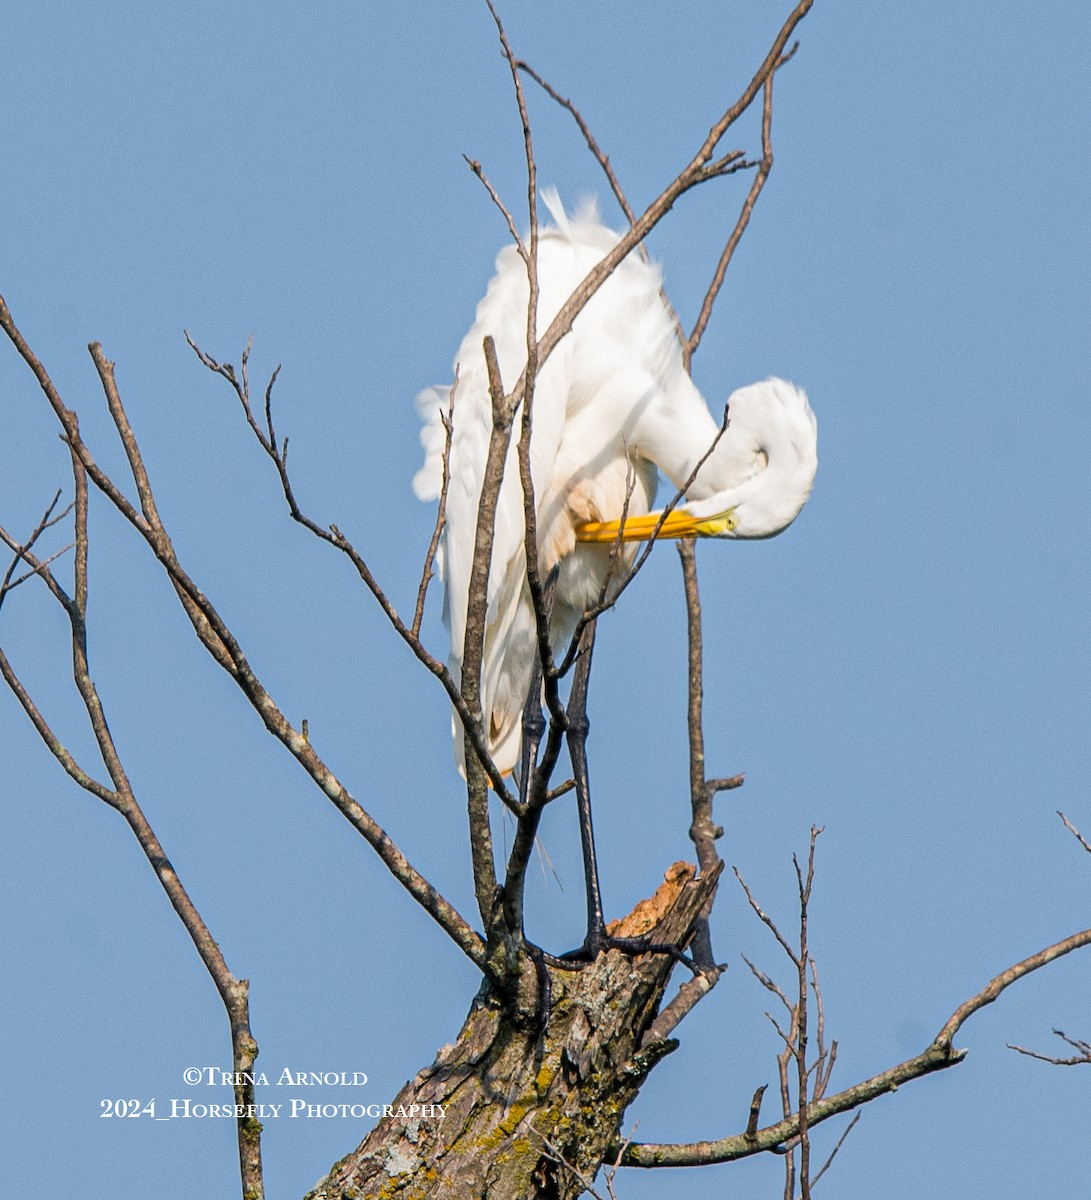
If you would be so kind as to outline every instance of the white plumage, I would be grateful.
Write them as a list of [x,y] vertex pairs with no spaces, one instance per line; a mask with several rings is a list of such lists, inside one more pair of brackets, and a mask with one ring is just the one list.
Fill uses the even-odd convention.
[[[625,539],[647,537],[649,524],[638,520],[654,503],[659,469],[680,488],[712,444],[720,426],[684,369],[672,315],[662,299],[660,270],[631,253],[600,288],[542,367],[534,391],[531,451],[542,577],[559,565],[551,625],[554,648],[565,646],[582,611],[598,599],[631,479]],[[809,495],[817,465],[815,417],[802,391],[777,378],[732,393],[729,428],[687,492],[686,503],[658,536],[770,537],[793,522]],[[479,498],[491,425],[491,408],[482,344],[485,335],[494,337],[504,389],[512,389],[526,364],[525,336],[528,289],[525,266],[513,245],[498,255],[495,273],[457,354],[445,529],[437,562],[445,585],[445,617],[451,632],[451,670],[459,680]],[[516,458],[519,423],[517,416],[496,515],[482,678],[482,706],[493,760],[503,773],[512,769],[519,758],[522,714],[536,648],[534,619],[525,577],[523,500]],[[618,235],[602,225],[593,205],[569,219],[554,192],[545,197],[557,225],[542,229],[538,246],[539,337],[580,282],[618,241]],[[414,478],[414,491],[424,501],[440,496],[445,433],[440,415],[449,409],[451,385],[422,392],[424,465]],[[455,720],[455,755],[462,765],[462,731]],[[625,546],[615,573],[622,574],[633,548]]]

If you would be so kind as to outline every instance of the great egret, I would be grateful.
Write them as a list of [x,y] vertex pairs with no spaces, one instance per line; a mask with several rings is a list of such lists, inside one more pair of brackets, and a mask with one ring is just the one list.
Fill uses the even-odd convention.
[[[599,289],[542,367],[534,390],[531,453],[542,578],[556,568],[551,630],[555,649],[566,645],[579,617],[601,595],[623,511],[625,541],[650,537],[658,514],[647,515],[655,497],[659,469],[680,489],[713,444],[720,427],[684,368],[673,317],[661,296],[660,270],[631,253]],[[495,273],[455,359],[456,383],[422,392],[424,465],[413,480],[417,496],[425,500],[439,497],[446,437],[442,416],[453,406],[446,525],[437,562],[445,585],[445,617],[451,632],[450,667],[460,680],[471,567],[481,489],[492,419],[482,339],[493,336],[503,383],[510,391],[526,365],[526,318],[529,291],[525,266],[513,245],[498,255]],[[686,503],[669,515],[658,537],[765,538],[779,533],[795,519],[810,494],[817,463],[815,417],[802,390],[773,378],[735,391],[729,399],[729,425],[686,492]],[[489,585],[481,696],[490,751],[499,771],[511,772],[520,756],[522,715],[537,653],[534,615],[525,576],[523,497],[517,468],[517,420],[498,501]],[[539,336],[584,277],[614,246],[620,236],[603,225],[593,204],[569,218],[554,192],[544,197],[556,224],[542,229],[538,246]],[[462,767],[463,735],[458,719],[453,722],[456,759]],[[627,545],[613,566],[617,576],[634,551]]]

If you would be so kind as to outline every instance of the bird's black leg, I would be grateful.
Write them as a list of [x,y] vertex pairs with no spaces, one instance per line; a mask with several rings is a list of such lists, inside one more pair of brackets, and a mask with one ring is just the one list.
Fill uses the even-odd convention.
[[[531,778],[537,762],[538,749],[546,727],[541,703],[542,681],[543,670],[540,655],[535,651],[532,660],[531,676],[524,706],[522,724],[522,743],[519,776],[519,798],[524,804],[529,800]],[[547,577],[543,592],[543,601],[547,617],[551,615],[558,573],[558,569],[554,567]]]
[[612,937],[606,934],[593,833],[586,746],[589,723],[586,712],[587,696],[596,624],[591,620],[584,630],[574,668],[568,707],[568,725],[567,738],[575,786],[585,873],[588,929],[583,946],[556,959],[548,956],[546,960],[557,966],[567,967],[593,961],[602,950],[618,949],[631,954],[663,953],[684,964],[695,974],[701,973],[699,967],[677,946],[651,942],[647,937]]
[[[700,969],[677,946],[653,943],[646,937],[611,937],[606,933],[594,840],[586,747],[589,724],[586,708],[596,622],[590,621],[581,636],[567,708],[566,735],[575,786],[584,865],[587,909],[587,934],[582,947],[558,957],[526,944],[538,972],[540,1013],[548,1014],[551,997],[547,965],[568,970],[576,969],[594,960],[602,950],[617,949],[631,954],[658,953],[669,955],[699,975]],[[534,762],[544,727],[540,701],[541,683],[541,665],[536,656],[531,685],[524,711],[523,763],[520,775],[521,798],[528,797]],[[555,570],[547,583],[547,603],[551,602],[556,576]]]
[[573,673],[573,680],[569,699],[567,740],[575,785],[579,823],[583,855],[587,906],[587,935],[580,955],[592,960],[607,944],[593,832],[586,749],[586,743],[589,726],[586,710],[588,687],[595,633],[595,621],[590,621],[583,631]]

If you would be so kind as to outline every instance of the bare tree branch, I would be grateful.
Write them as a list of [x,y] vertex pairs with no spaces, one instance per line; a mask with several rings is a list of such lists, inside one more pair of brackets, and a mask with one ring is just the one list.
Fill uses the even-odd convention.
[[1048,1063],[1052,1065],[1070,1066],[1091,1064],[1091,1042],[1069,1037],[1060,1030],[1054,1029],[1053,1034],[1078,1051],[1077,1055],[1064,1058],[1046,1055],[1008,1042],[1008,1047],[1022,1054]]
[[[488,374],[492,413],[490,437],[479,503],[473,556],[468,588],[468,601],[460,689],[476,727],[488,728],[490,714],[483,712],[481,704],[481,676],[485,642],[489,582],[497,506],[502,484],[515,409],[504,395],[493,338],[485,336],[483,350]],[[489,820],[487,780],[483,764],[475,758],[472,739],[467,728],[465,735],[465,760],[473,874],[478,907],[487,932],[492,928],[497,906],[497,880]]]
[[777,941],[791,961],[799,969],[801,962],[798,953],[793,949],[779,929],[776,924],[760,906],[737,868],[733,868],[734,873],[743,889],[752,910],[773,934]]
[[830,1167],[847,1138],[862,1116],[861,1112],[857,1112],[844,1130],[825,1162],[811,1181],[811,1186],[817,1183]]
[[[359,552],[336,524],[330,524],[326,529],[303,512],[296,499],[287,467],[288,438],[278,442],[271,419],[271,393],[280,367],[272,375],[265,394],[267,428],[263,431],[253,416],[246,380],[239,380],[231,364],[218,362],[202,350],[186,332],[187,341],[204,366],[230,382],[242,407],[248,423],[264,451],[275,465],[291,517],[315,536],[343,553],[353,565],[362,581],[375,598],[392,626],[417,658],[442,685],[473,743],[475,755],[483,764],[494,790],[504,803],[510,807],[514,804],[502,777],[489,756],[487,743],[479,722],[472,716],[457,682],[453,679],[447,666],[428,651],[415,630],[405,624]],[[228,660],[220,664],[231,671]]]
[[[142,498],[142,510],[138,512],[96,462],[80,436],[76,414],[65,406],[50,377],[15,325],[5,301],[0,296],[0,326],[34,374],[64,431],[65,440],[92,482],[141,536],[164,568],[203,646],[234,680],[271,733],[281,742],[358,832],[369,842],[392,874],[479,967],[485,966],[484,942],[447,900],[412,866],[383,829],[330,771],[309,740],[287,720],[250,666],[243,651],[213,605],[182,568],[150,495],[150,484],[113,379],[113,366],[106,360],[98,343],[89,347]],[[399,631],[408,636],[409,630],[402,624]]]
[[794,854],[793,861],[799,887],[799,960],[798,967],[797,1034],[792,1051],[797,1070],[797,1092],[800,1154],[799,1175],[802,1200],[811,1200],[810,1147],[808,1120],[809,1105],[809,1073],[807,1060],[809,1029],[808,969],[810,961],[808,937],[809,904],[813,885],[815,848],[822,827],[811,826],[806,876],[805,877]]
[[720,965],[704,966],[695,955],[694,960],[701,970],[685,981],[649,1028],[642,1042],[642,1046],[647,1047],[668,1037],[689,1012],[714,988],[725,968]]
[[[40,574],[44,568],[49,567],[73,549],[77,545],[73,542],[57,551],[42,562],[41,566],[30,569],[15,578],[5,579],[0,586],[0,603],[2,603],[3,597],[28,580]],[[6,540],[8,535],[0,528],[0,540]],[[13,560],[12,569],[17,560]]]
[[1064,812],[1058,810],[1058,814],[1061,818],[1066,828],[1070,831],[1080,844],[1086,851],[1091,852],[1091,845],[1088,841],[1070,821]]
[[26,561],[26,552],[31,550],[43,533],[60,522],[72,511],[74,504],[67,507],[58,515],[53,514],[62,492],[58,490],[44,512],[42,517],[25,543],[20,544],[0,525],[0,539],[15,553],[0,583],[0,607],[9,593],[28,579],[40,574],[43,569],[74,547],[75,543],[70,544],[18,577],[14,577],[14,572],[19,564]]
[[521,257],[527,262],[529,253],[518,231],[514,218],[486,174],[482,165],[479,161],[463,155],[464,160],[485,188],[494,204],[504,217],[510,233]]
[[689,764],[692,819],[689,833],[696,849],[701,870],[707,870],[720,859],[715,846],[716,837],[723,834],[712,820],[712,798],[706,786],[704,738],[702,717],[703,701],[703,645],[700,602],[693,539],[685,539],[677,545],[682,568],[687,611],[688,653],[688,712]]
[[[545,583],[540,569],[537,524],[537,509],[530,454],[533,425],[534,391],[541,363],[537,329],[539,297],[538,262],[539,223],[537,201],[537,166],[533,148],[531,127],[517,59],[512,49],[502,22],[491,0],[485,0],[495,24],[512,80],[521,124],[527,176],[527,205],[529,217],[529,245],[521,251],[526,267],[528,286],[526,322],[526,364],[512,399],[514,405],[522,404],[520,435],[517,450],[524,515],[524,551],[527,585],[535,617],[538,656],[541,663],[545,699],[555,731],[562,729],[565,723],[564,709],[558,694],[550,633],[550,615],[545,598]],[[548,789],[548,775],[532,781],[531,791]],[[532,763],[532,777],[540,772]]]
[[825,1040],[825,1014],[823,997],[819,982],[817,964],[812,955],[810,965],[817,1018],[817,1026],[818,1056],[812,1069],[815,1073],[812,1095],[814,1099],[820,1099],[826,1092],[837,1056],[838,1042],[834,1040],[827,1051]]
[[412,624],[410,630],[414,637],[419,637],[429,584],[434,575],[433,567],[446,519],[446,503],[450,482],[450,456],[453,432],[453,409],[455,392],[458,386],[458,374],[456,369],[456,378],[451,390],[447,412],[441,415],[445,436],[444,449],[441,461],[442,479],[435,524],[424,562]]
[[[560,95],[536,70],[523,60],[519,60],[516,65],[518,69],[528,75],[558,104],[570,113],[584,137],[589,149],[604,172],[613,193],[621,209],[631,225],[635,222],[635,215],[625,196],[607,155],[602,150],[582,115],[572,101]],[[646,248],[642,243],[639,250],[643,258],[647,258]]]
[[[762,971],[745,955],[741,955],[743,960],[759,983],[767,990],[776,996],[781,1002],[786,1012],[792,1014],[792,1005],[784,991],[780,987],[771,977]],[[767,1012],[766,1016],[777,1026],[772,1017]],[[788,1040],[785,1034],[781,1033],[782,1038]]]
[[[801,1200],[810,1200],[812,1183],[810,1161],[809,1114],[815,1101],[821,1098],[833,1064],[834,1053],[827,1053],[825,1042],[825,1019],[816,966],[810,953],[808,939],[809,904],[813,885],[815,848],[822,828],[811,826],[806,875],[794,854],[792,859],[797,881],[799,909],[799,949],[793,951],[774,923],[759,907],[744,882],[740,879],[752,907],[774,935],[792,963],[796,974],[795,1000],[789,1000],[788,996],[772,979],[744,957],[745,962],[763,987],[777,996],[790,1018],[787,1030],[768,1012],[766,1014],[784,1045],[776,1058],[782,1111],[786,1120],[794,1116],[798,1123],[798,1133],[774,1150],[784,1155],[785,1181],[783,1194],[786,1200],[795,1200],[797,1177]],[[812,985],[817,1011],[816,1039],[818,1052],[813,1062],[808,1062]],[[755,1135],[753,1113],[746,1133],[752,1141]],[[796,1095],[792,1097],[793,1065]],[[798,1170],[795,1151],[799,1153]]]
[[[932,1041],[920,1054],[853,1086],[809,1105],[807,1125],[813,1127],[840,1113],[852,1110],[910,1081],[961,1062],[968,1051],[954,1048],[953,1038],[968,1018],[993,1001],[1012,983],[1061,957],[1091,944],[1091,928],[1061,940],[1000,973],[981,990],[958,1007]],[[776,1149],[800,1134],[800,1121],[797,1113],[752,1134],[742,1133],[715,1140],[685,1144],[633,1143],[623,1158],[623,1165],[641,1167],[690,1166],[729,1161]]]
[[[701,874],[709,874],[723,868],[715,843],[724,831],[713,822],[712,802],[715,791],[706,780],[703,723],[703,649],[701,609],[693,539],[683,539],[678,547],[682,569],[687,611],[688,650],[687,661],[687,721],[689,744],[691,821],[689,833],[696,849]],[[712,990],[725,968],[715,962],[709,927],[714,894],[698,919],[692,954],[701,972],[682,984],[678,992],[660,1014],[646,1035],[648,1039],[667,1037],[700,1000]]]
[[68,775],[81,787],[112,807],[117,807],[115,792],[97,781],[82,769],[52,729],[32,699],[14,670],[4,651],[0,648],[0,673],[25,712],[44,743]]
[[721,255],[692,331],[683,341],[683,362],[688,370],[711,316],[712,310],[721,288],[735,251],[748,225],[754,207],[772,168],[773,158],[771,138],[773,72],[765,78],[762,131],[762,158],[756,175],[744,203],[739,217]]
[[[48,560],[38,560],[30,548],[44,530],[56,522],[50,516],[57,501],[56,496],[26,544],[13,546],[16,561],[25,561],[44,582],[68,618],[72,656],[72,674],[101,757],[114,786],[108,788],[85,771],[53,731],[0,648],[0,672],[48,749],[71,778],[85,790],[123,815],[180,919],[220,995],[228,1017],[232,1040],[239,1163],[244,1200],[260,1200],[264,1195],[260,1140],[261,1124],[255,1119],[255,1094],[252,1073],[258,1049],[250,1029],[247,982],[232,974],[218,945],[185,888],[139,804],[121,760],[91,673],[87,652],[86,615],[89,590],[88,486],[86,469],[75,448],[70,446],[75,493],[75,578],[73,595],[69,597],[50,570]],[[0,603],[9,587],[10,569],[0,590]]]
[[[1091,1062],[1091,1042],[1070,1037],[1058,1029],[1053,1029],[1052,1033],[1078,1052],[1075,1056],[1061,1057],[1048,1055],[1014,1044],[1008,1043],[1008,1047],[1026,1056],[1058,1066],[1066,1066],[1085,1065]],[[1091,853],[1091,843],[1088,842],[1063,811],[1058,810],[1058,814],[1064,825],[1084,849]]]
[[[647,208],[615,246],[588,275],[560,309],[538,343],[538,362],[540,366],[568,331],[576,315],[629,252],[642,242],[682,195],[708,178],[706,170],[716,148],[725,133],[750,105],[769,77],[780,67],[785,46],[797,26],[810,10],[814,0],[800,0],[783,25],[763,63],[740,97],[711,128],[704,142],[691,161]],[[516,400],[520,399],[526,382],[521,378],[515,389]]]

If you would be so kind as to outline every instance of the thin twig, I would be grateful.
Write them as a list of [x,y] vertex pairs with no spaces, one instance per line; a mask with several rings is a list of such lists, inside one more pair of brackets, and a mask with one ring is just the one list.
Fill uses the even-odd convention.
[[775,938],[797,969],[800,965],[800,959],[798,953],[794,950],[780,931],[776,924],[764,911],[757,902],[747,884],[738,869],[733,866],[733,871],[743,889],[749,904],[754,912],[773,934]]
[[[302,511],[297,501],[287,466],[287,438],[278,444],[271,419],[271,391],[277,372],[273,373],[266,391],[267,431],[263,431],[253,417],[248,392],[229,364],[221,364],[203,351],[187,333],[185,338],[202,363],[210,370],[228,380],[236,394],[249,424],[263,450],[274,464],[291,517],[315,536],[344,554],[352,564],[360,578],[379,604],[391,625],[421,663],[439,680],[473,743],[475,754],[484,767],[494,791],[509,808],[517,809],[502,776],[489,756],[487,743],[479,721],[473,717],[462,694],[447,665],[431,654],[413,629],[405,624],[359,552],[336,524],[323,527]],[[230,659],[220,664],[230,671]]]
[[[0,604],[4,595],[28,580],[41,573],[42,567],[29,570],[0,586]],[[77,545],[73,542],[60,549],[43,561],[43,567],[48,567],[61,558]]]
[[[604,1163],[602,1168],[610,1200],[619,1200],[612,1185],[619,1169],[619,1162],[614,1160],[613,1164]],[[626,1148],[633,1142],[640,1122],[636,1120],[621,1146],[621,1152],[623,1155]]]
[[822,831],[821,827],[811,826],[806,875],[804,876],[794,855],[793,860],[799,886],[799,949],[798,970],[797,1033],[793,1050],[797,1071],[797,1094],[800,1156],[799,1173],[801,1200],[811,1200],[810,1148],[808,1117],[811,1100],[809,1094],[809,1072],[807,1062],[809,1027],[809,993],[808,966],[810,959],[808,935],[809,906],[814,877],[814,863],[817,838]]
[[[562,96],[533,68],[525,61],[519,60],[516,65],[523,72],[535,81],[553,100],[570,113],[584,137],[588,147],[605,174],[616,200],[630,224],[635,223],[635,215],[625,196],[607,155],[602,150],[582,115],[572,101]],[[646,247],[642,243],[639,249],[643,257],[647,259]]]
[[769,975],[762,971],[744,955],[740,955],[754,976],[761,985],[780,999],[786,1011],[791,1014],[793,1006],[784,992]]
[[12,590],[28,579],[41,574],[42,570],[75,546],[71,543],[44,561],[39,561],[21,576],[13,578],[16,569],[20,562],[28,563],[27,554],[34,546],[43,533],[63,520],[74,509],[74,503],[66,507],[60,514],[53,514],[62,492],[58,489],[26,541],[21,544],[0,526],[0,539],[15,553],[0,583],[0,605]]
[[39,736],[62,768],[77,785],[112,807],[117,807],[116,792],[96,780],[81,768],[78,763],[56,735],[22,683],[4,652],[0,648],[0,672],[10,690],[22,707]]
[[823,996],[819,982],[817,964],[812,955],[810,965],[817,1020],[818,1055],[812,1068],[815,1074],[815,1079],[812,1092],[813,1099],[820,1099],[825,1093],[837,1056],[837,1040],[832,1041],[828,1053],[825,1044],[825,1012]]
[[1052,1065],[1066,1066],[1085,1065],[1091,1064],[1091,1042],[1072,1038],[1055,1028],[1052,1032],[1066,1043],[1078,1051],[1077,1055],[1065,1058],[1051,1056],[1009,1043],[1007,1047],[1022,1054],[1048,1063]]
[[[750,106],[770,75],[782,65],[784,48],[795,29],[812,7],[813,0],[800,0],[783,25],[765,59],[744,91],[714,124],[691,161],[633,223],[631,227],[576,288],[557,312],[546,331],[538,338],[536,370],[540,369],[561,340],[570,330],[575,318],[624,258],[645,239],[651,231],[666,215],[681,196],[708,179],[706,170],[720,141],[726,132]],[[527,384],[527,373],[523,372],[512,393],[516,406],[521,403]]]
[[556,1146],[543,1134],[528,1124],[527,1129],[539,1138],[552,1161],[568,1170],[587,1194],[591,1196],[593,1200],[603,1200],[602,1196],[593,1188],[593,1180],[574,1166]]
[[683,343],[682,351],[683,363],[688,371],[711,316],[712,310],[735,252],[747,227],[756,202],[762,191],[773,165],[771,135],[772,101],[774,73],[770,73],[765,80],[762,129],[762,158],[734,228],[722,252],[693,329]]
[[528,257],[528,251],[519,233],[513,217],[484,171],[482,163],[463,154],[464,160],[485,188],[494,204],[504,217],[520,256],[526,261]]
[[1071,822],[1063,811],[1058,810],[1058,814],[1061,818],[1066,828],[1070,831],[1080,844],[1086,851],[1091,852],[1091,845]]
[[423,566],[411,630],[413,637],[419,637],[424,612],[428,586],[434,574],[433,567],[441,536],[445,525],[447,496],[450,483],[450,457],[453,433],[453,409],[455,392],[458,386],[458,374],[456,369],[456,377],[450,392],[447,412],[441,415],[445,436],[444,449],[441,461],[442,477],[435,524]]
[[810,1182],[812,1186],[818,1182],[832,1164],[834,1159],[849,1135],[860,1119],[863,1113],[857,1112],[844,1130],[834,1147],[821,1168]]

